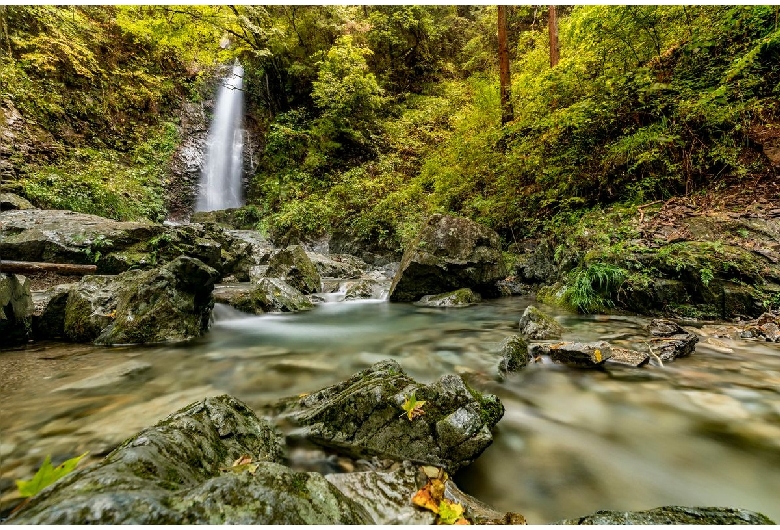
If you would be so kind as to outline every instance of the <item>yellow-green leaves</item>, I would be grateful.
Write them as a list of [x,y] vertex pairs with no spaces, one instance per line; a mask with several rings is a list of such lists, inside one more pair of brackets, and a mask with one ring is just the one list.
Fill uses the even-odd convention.
[[33,496],[45,488],[71,472],[75,469],[78,464],[89,452],[86,452],[81,455],[70,459],[56,467],[52,467],[50,455],[47,455],[41,467],[31,480],[17,480],[16,482],[19,493],[23,497],[29,497]]
[[412,392],[408,397],[407,395],[402,407],[411,422],[415,417],[425,414],[421,407],[427,402],[422,400],[417,400],[414,392]]
[[423,466],[423,471],[428,477],[428,481],[424,487],[415,493],[412,499],[412,504],[433,512],[438,515],[437,524],[458,525],[469,525],[470,523],[464,515],[464,508],[461,503],[445,498],[445,488],[446,482],[449,478],[446,472],[442,469],[433,468],[432,466]]
[[447,499],[442,499],[439,505],[439,524],[453,525],[454,524],[468,524],[468,522],[462,517],[464,512],[463,506],[459,503],[454,502]]
[[253,463],[253,458],[249,455],[245,454],[235,460],[229,468],[221,468],[221,470],[227,472],[240,473],[247,470],[250,474],[254,474],[257,470],[259,466],[259,463]]

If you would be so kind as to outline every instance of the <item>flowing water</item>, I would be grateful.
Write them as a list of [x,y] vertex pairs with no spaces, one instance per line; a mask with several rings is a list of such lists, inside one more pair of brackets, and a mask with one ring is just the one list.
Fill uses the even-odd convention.
[[[0,497],[10,498],[14,479],[31,477],[47,453],[56,461],[88,451],[94,462],[124,439],[182,406],[211,394],[231,393],[256,409],[279,398],[313,391],[340,381],[382,359],[393,358],[416,380],[429,383],[445,373],[462,373],[474,387],[499,395],[506,408],[492,446],[471,466],[455,477],[464,490],[502,510],[520,511],[532,523],[541,524],[602,509],[639,510],[663,505],[732,506],[759,511],[780,522],[780,345],[712,337],[709,328],[695,329],[703,337],[694,356],[659,367],[630,368],[612,364],[602,371],[576,369],[550,364],[534,364],[500,384],[494,379],[501,340],[516,332],[519,317],[531,298],[512,297],[461,309],[437,309],[375,301],[324,303],[309,312],[249,317],[221,306],[216,312],[218,320],[204,337],[184,345],[110,348],[52,343],[35,345],[25,350],[0,352]],[[568,328],[564,340],[604,340],[623,346],[639,345],[646,337],[647,319],[635,317],[587,317],[558,313],[557,319]],[[125,375],[109,375],[121,364]]]
[[232,69],[231,75],[222,80],[215,104],[213,119],[208,135],[204,169],[203,168],[196,207],[196,211],[208,211],[239,207],[243,204],[241,179],[243,164],[243,68],[237,62]]

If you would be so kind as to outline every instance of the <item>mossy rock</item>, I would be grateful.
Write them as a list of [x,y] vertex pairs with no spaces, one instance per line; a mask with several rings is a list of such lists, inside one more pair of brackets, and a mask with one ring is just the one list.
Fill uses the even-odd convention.
[[427,295],[422,297],[415,305],[430,307],[466,307],[481,302],[481,296],[468,288],[464,288],[451,292],[434,295]]
[[564,331],[564,328],[553,318],[532,305],[529,305],[525,310],[519,321],[520,332],[531,340],[559,339]]
[[563,520],[552,524],[577,525],[733,525],[737,524],[764,525],[774,525],[775,523],[762,514],[737,508],[665,506],[645,511],[628,512],[618,511],[599,511],[594,514],[573,519]]
[[530,361],[530,356],[528,350],[528,344],[522,335],[514,335],[504,340],[501,345],[501,359],[498,366],[498,373],[499,379],[504,379],[507,373],[517,372],[527,366]]
[[502,294],[495,283],[507,276],[499,237],[493,230],[467,219],[437,214],[429,218],[420,231],[419,235],[406,249],[390,290],[389,299],[396,302],[413,302],[425,295],[444,293],[467,287],[486,297],[497,297]]
[[268,268],[266,273],[268,277],[280,278],[304,294],[311,294],[319,291],[321,287],[321,278],[316,268],[302,247],[298,245],[291,245],[272,254],[268,262]]
[[[8,520],[12,524],[369,524],[371,519],[357,502],[346,497],[317,473],[297,473],[282,465],[284,450],[282,435],[266,421],[258,418],[245,404],[230,396],[219,396],[191,404],[125,442],[98,464],[72,473],[40,493]],[[235,461],[245,456],[251,458],[251,464],[240,468],[232,467]]]
[[216,288],[214,294],[216,302],[226,304],[246,313],[255,314],[261,314],[271,312],[294,312],[311,309],[313,305],[310,300],[297,290],[279,278],[263,278],[256,284],[249,283],[234,285],[223,285]]
[[[346,381],[299,398],[285,401],[276,406],[280,419],[293,422],[301,427],[297,434],[315,443],[356,458],[375,456],[398,461],[406,460],[442,467],[452,472],[470,463],[492,443],[491,429],[503,415],[504,408],[496,396],[474,392],[457,375],[446,375],[430,385],[422,385],[407,376],[396,362],[388,359],[356,374]],[[414,394],[417,401],[425,401],[421,413],[410,420],[402,405]]]

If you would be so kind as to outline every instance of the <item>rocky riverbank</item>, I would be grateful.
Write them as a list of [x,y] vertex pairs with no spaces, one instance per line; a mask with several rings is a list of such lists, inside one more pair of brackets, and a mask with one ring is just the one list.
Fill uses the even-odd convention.
[[[435,522],[436,511],[417,509],[410,499],[428,484],[473,462],[492,442],[492,431],[504,412],[498,397],[476,391],[458,375],[445,376],[429,386],[415,382],[394,362],[384,361],[331,388],[279,402],[263,410],[270,424],[229,395],[194,403],[122,444],[103,461],[62,480],[21,507],[9,522],[186,523],[341,523]],[[49,277],[0,274],[0,323],[4,348],[34,340],[66,340],[107,345],[160,343],[192,340],[207,331],[215,300],[250,314],[303,311],[325,300],[372,298],[415,301],[421,306],[455,308],[479,303],[482,297],[506,295],[513,284],[495,234],[467,220],[434,215],[398,264],[378,259],[372,265],[352,255],[328,254],[326,249],[293,245],[277,248],[261,234],[241,225],[243,216],[232,213],[196,224],[178,226],[119,222],[71,212],[26,209],[0,213],[0,252],[11,259],[97,265],[98,274],[48,287]],[[587,343],[559,341],[566,329],[543,312],[531,307],[518,319],[518,334],[505,341],[496,362],[496,377],[502,380],[532,363],[551,363],[601,371],[607,362],[637,367],[659,365],[693,354],[699,336],[670,320],[658,319],[649,326],[645,350],[627,349],[603,341]],[[576,522],[605,521],[767,522],[763,516],[740,510],[666,507],[644,513],[619,514],[599,513]],[[287,444],[312,444],[351,463],[338,474],[300,473],[286,467]],[[463,505],[466,520],[473,522],[521,522],[520,514],[500,513],[461,493],[450,479],[444,479],[445,499]],[[770,312],[731,331],[745,338],[777,340],[778,314]],[[294,427],[285,442],[272,423]],[[196,431],[206,437],[186,446],[180,443]],[[122,367],[134,374],[144,374],[148,365]],[[368,459],[374,462],[371,469],[361,468]]]

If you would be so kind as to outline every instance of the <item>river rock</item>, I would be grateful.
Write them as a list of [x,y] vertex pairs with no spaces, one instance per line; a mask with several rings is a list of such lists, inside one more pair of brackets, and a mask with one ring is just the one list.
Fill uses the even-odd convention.
[[295,312],[312,308],[313,304],[300,292],[279,278],[263,278],[256,284],[248,283],[229,285],[222,285],[215,287],[214,296],[216,302],[227,304],[241,311],[252,314],[261,314],[269,312]]
[[691,355],[695,350],[695,346],[699,339],[695,334],[687,331],[671,320],[663,319],[653,319],[649,326],[649,331],[653,338],[651,339],[652,343],[653,351],[663,362],[669,362],[679,357],[683,357]]
[[530,356],[527,343],[524,337],[520,335],[514,335],[504,340],[501,345],[501,359],[498,366],[499,379],[503,379],[507,373],[519,371],[530,363]]
[[761,513],[735,508],[666,506],[644,511],[627,512],[611,511],[599,511],[594,514],[578,518],[559,521],[552,524],[581,525],[708,525],[733,525],[737,524],[764,525],[774,525],[775,523]]
[[[220,396],[193,403],[128,440],[96,465],[73,472],[32,498],[29,503],[7,521],[12,524],[369,524],[371,520],[364,510],[354,501],[346,497],[317,473],[296,473],[281,464],[284,453],[281,434],[265,421],[258,419],[245,404],[229,396]],[[232,465],[246,455],[252,463],[237,468]]]
[[649,363],[650,355],[646,353],[635,350],[620,348],[613,348],[611,350],[612,355],[608,360],[608,362],[635,367],[639,367]]
[[534,306],[529,305],[525,310],[519,321],[520,333],[526,336],[530,339],[535,340],[560,339],[564,329],[557,321]]
[[[360,499],[360,504],[369,513],[374,525],[395,525],[402,524],[429,525],[434,524],[436,516],[432,511],[418,509],[410,500],[416,492],[425,486],[429,478],[420,466],[416,466],[408,462],[395,465],[392,469],[330,474],[325,477],[349,498]],[[520,514],[500,512],[461,491],[452,479],[445,479],[443,497],[464,507],[464,517],[475,524],[525,524],[525,520]],[[436,471],[436,467],[429,470]]]
[[0,193],[0,212],[4,211],[17,210],[35,209],[34,205],[28,201],[28,200],[13,193]]
[[153,367],[151,364],[135,360],[131,360],[109,368],[97,374],[84,379],[63,385],[55,389],[54,392],[96,393],[94,394],[113,393],[124,391],[122,387],[127,383],[137,384],[139,380],[147,379],[149,370]]
[[[468,388],[460,376],[446,375],[430,385],[419,384],[405,374],[396,361],[386,360],[358,373],[346,381],[299,398],[292,398],[279,404],[280,419],[290,420],[300,426],[297,435],[357,459],[372,456],[399,461],[408,460],[442,467],[452,472],[470,463],[492,443],[491,429],[503,415],[504,409],[497,397],[489,394],[481,394]],[[422,407],[423,413],[410,420],[402,406],[413,393],[418,401],[427,401]]]
[[464,288],[451,292],[433,295],[425,295],[419,301],[414,304],[429,307],[464,307],[472,305],[481,301],[481,296],[468,288]]
[[363,273],[368,269],[368,265],[357,257],[344,254],[337,254],[325,255],[314,252],[306,252],[311,260],[321,277],[348,279],[359,279]]
[[468,287],[486,297],[501,296],[495,283],[506,276],[499,236],[492,230],[467,219],[437,214],[430,217],[421,229],[417,237],[406,249],[390,290],[389,300],[397,302],[412,302],[427,294],[437,294]]
[[207,328],[214,301],[211,293],[218,273],[195,258],[182,257],[151,271],[129,271],[116,276],[86,276],[70,290],[65,310],[65,335],[68,339],[79,342],[93,341],[97,344],[149,343],[186,340],[201,335]]
[[612,349],[609,343],[600,340],[601,342],[587,343],[562,342],[549,345],[549,355],[551,360],[558,363],[581,367],[593,367],[601,365],[612,356]]
[[345,301],[363,299],[368,299],[379,298],[382,290],[382,286],[376,280],[365,278],[347,284],[344,298]]
[[269,267],[267,271],[268,277],[279,277],[304,294],[319,292],[321,285],[321,278],[314,265],[302,247],[298,245],[291,245],[286,248],[278,250],[271,255],[268,262]]
[[45,291],[32,293],[33,301],[35,307],[32,320],[33,337],[37,340],[56,339],[64,337],[65,311],[70,291],[74,287],[75,283],[52,286]]
[[21,275],[0,273],[0,346],[7,346],[24,343],[30,338],[34,306],[32,300],[29,281],[26,277]]
[[96,265],[100,274],[114,274],[132,269],[149,269],[175,259],[182,254],[197,258],[218,270],[221,266],[221,249],[219,243],[209,238],[204,229],[198,225],[168,226],[146,222],[121,222],[93,215],[63,210],[18,210],[0,212],[0,255],[7,259],[29,261]]

